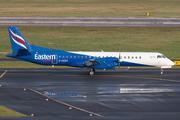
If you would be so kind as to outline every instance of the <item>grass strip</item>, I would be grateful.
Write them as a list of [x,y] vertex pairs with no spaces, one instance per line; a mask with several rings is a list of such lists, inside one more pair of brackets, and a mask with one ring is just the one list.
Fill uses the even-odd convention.
[[5,107],[0,105],[0,117],[26,117],[27,115],[20,113]]
[[54,67],[50,66],[46,66],[32,63],[28,62],[20,61],[4,61],[0,62],[0,68],[73,68],[75,67],[63,66],[58,66],[54,65]]
[[[48,48],[69,51],[99,51],[104,50],[102,51],[119,52],[117,51],[126,52],[159,52],[163,54],[167,57],[174,60],[180,59],[180,55],[179,53],[180,49],[179,44],[180,46],[180,28],[130,28],[108,27],[103,28],[95,27],[18,27],[21,33],[24,37],[30,44]],[[12,54],[11,44],[9,39],[9,35],[7,27],[0,27],[0,43],[1,41],[0,48],[0,58],[6,58],[6,54]]]
[[179,13],[180,9],[179,4],[180,4],[180,0],[134,0],[101,0],[85,0],[87,1],[81,0],[60,0],[62,1],[56,0],[30,0],[32,1],[26,0],[1,0],[0,3],[0,16],[17,16],[40,17],[38,16],[45,17],[98,17],[146,17],[146,12],[150,12],[150,17],[179,17]]

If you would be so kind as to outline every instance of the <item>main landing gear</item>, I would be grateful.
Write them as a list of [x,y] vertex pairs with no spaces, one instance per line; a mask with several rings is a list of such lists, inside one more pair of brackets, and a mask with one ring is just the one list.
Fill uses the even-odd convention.
[[92,67],[89,72],[90,75],[94,75],[95,71],[94,67],[93,69]]
[[161,74],[163,74],[163,69],[161,67]]

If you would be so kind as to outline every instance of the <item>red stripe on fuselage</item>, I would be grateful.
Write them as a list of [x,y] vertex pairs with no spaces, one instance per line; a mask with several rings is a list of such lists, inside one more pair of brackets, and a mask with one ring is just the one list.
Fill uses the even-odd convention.
[[26,46],[27,46],[24,41],[21,41],[23,40],[16,38],[11,32],[12,37],[19,42],[25,45]]

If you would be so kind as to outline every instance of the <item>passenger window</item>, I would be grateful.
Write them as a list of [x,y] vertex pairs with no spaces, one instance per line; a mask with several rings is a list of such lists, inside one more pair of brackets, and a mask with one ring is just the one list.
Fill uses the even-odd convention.
[[76,56],[73,57],[76,58]]
[[58,57],[61,58],[61,56]]
[[129,59],[130,59],[129,55],[128,58]]
[[124,59],[126,59],[126,56],[124,56]]
[[88,57],[91,58],[91,56]]
[[72,56],[69,57],[72,58]]
[[68,56],[65,57],[68,58]]
[[134,58],[132,55],[132,60]]
[[137,60],[137,55],[136,58]]
[[79,55],[78,58],[80,57]]
[[139,56],[139,59],[141,59],[141,56]]
[[64,56],[63,57],[64,59]]
[[84,57],[87,58],[87,56]]
[[83,58],[83,56],[80,57]]

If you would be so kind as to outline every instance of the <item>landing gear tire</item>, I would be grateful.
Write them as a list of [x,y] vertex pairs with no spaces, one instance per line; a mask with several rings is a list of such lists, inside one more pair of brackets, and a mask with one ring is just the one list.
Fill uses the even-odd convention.
[[94,71],[90,71],[89,73],[90,75],[94,75]]
[[95,71],[96,70],[91,68],[89,73],[90,75],[94,75]]

